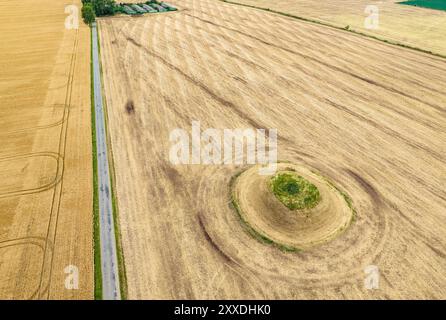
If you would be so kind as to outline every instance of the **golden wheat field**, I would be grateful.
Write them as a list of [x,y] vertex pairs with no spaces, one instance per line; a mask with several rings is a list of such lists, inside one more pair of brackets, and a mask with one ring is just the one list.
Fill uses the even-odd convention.
[[[352,30],[396,42],[420,48],[440,54],[446,55],[446,33],[444,27],[446,23],[446,12],[443,11],[398,4],[396,0],[369,1],[365,0],[332,0],[324,1],[302,0],[279,0],[275,1],[261,0],[233,0],[235,2],[277,11],[331,24],[341,28],[348,27]],[[378,29],[371,29],[365,26],[367,17],[371,17],[373,8],[366,6],[375,6],[378,20]]]
[[[65,28],[66,6],[75,4],[80,8],[80,1],[59,0],[55,1],[46,0],[38,1],[25,0],[20,2],[0,0],[0,228],[0,299],[85,299],[93,297],[92,218],[92,191],[90,113],[90,37],[88,27],[82,24],[78,30]],[[66,290],[65,283],[71,265],[77,267],[79,272],[79,290]]]
[[[445,154],[446,61],[440,58],[390,45],[350,33],[257,10],[210,0],[171,1],[181,10],[166,14],[101,19],[99,23],[102,61],[110,138],[113,151],[116,189],[129,298],[171,299],[250,298],[314,299],[446,298],[446,285]],[[199,121],[202,128],[277,128],[279,161],[320,174],[350,196],[356,212],[355,219],[344,232],[328,242],[297,252],[285,252],[259,241],[246,231],[231,202],[231,182],[234,176],[249,167],[232,165],[174,165],[169,161],[170,133],[178,128],[190,131],[192,121]],[[370,290],[365,287],[366,270],[371,264],[379,269],[379,289]],[[251,191],[243,204],[256,215],[262,197]],[[256,187],[256,180],[242,180],[235,187],[236,193],[245,184]],[[265,228],[274,228],[275,221],[264,220]],[[134,113],[125,112],[127,103],[133,103]]]

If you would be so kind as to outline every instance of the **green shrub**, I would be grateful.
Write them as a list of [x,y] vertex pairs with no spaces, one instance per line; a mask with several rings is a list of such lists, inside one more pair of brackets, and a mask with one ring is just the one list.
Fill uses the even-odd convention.
[[320,193],[316,186],[312,184],[301,176],[289,173],[279,173],[270,180],[270,188],[279,201],[280,201],[291,210],[307,209],[315,207],[320,202]]

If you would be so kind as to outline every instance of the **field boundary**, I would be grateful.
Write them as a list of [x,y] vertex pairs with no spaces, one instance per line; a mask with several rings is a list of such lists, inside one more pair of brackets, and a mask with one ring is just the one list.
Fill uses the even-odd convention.
[[446,55],[435,52],[417,47],[409,45],[399,42],[375,36],[351,29],[344,27],[340,27],[330,23],[324,21],[313,19],[307,18],[284,12],[275,10],[273,9],[260,7],[228,0],[219,0],[219,1],[230,4],[256,9],[291,18],[302,21],[320,25],[347,32],[365,37],[395,46],[419,52],[441,58],[446,60]]

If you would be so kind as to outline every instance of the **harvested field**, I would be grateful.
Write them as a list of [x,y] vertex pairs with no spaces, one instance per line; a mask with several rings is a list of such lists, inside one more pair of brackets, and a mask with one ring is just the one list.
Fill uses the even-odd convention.
[[[80,7],[81,1],[57,0],[21,1],[20,6],[14,1],[0,0],[0,27],[1,31],[0,52],[0,141],[0,269],[0,299],[89,299],[93,297],[92,220],[92,187],[90,115],[90,39],[89,30],[84,24],[77,30],[65,30],[65,7],[74,4]],[[65,289],[65,267],[75,265],[79,271],[79,290],[69,290]]]
[[[112,143],[121,232],[130,299],[143,298],[240,298],[303,299],[446,298],[446,267],[445,172],[446,60],[338,30],[261,11],[210,0],[171,1],[182,10],[174,13],[133,18],[106,18],[100,20],[101,49],[110,136]],[[328,242],[300,252],[285,252],[259,241],[246,231],[231,204],[231,180],[244,166],[212,165],[174,165],[169,161],[170,133],[178,127],[189,131],[193,120],[200,121],[201,128],[278,128],[278,160],[317,171],[349,195],[357,212],[355,220],[341,235]],[[365,289],[366,267],[375,264],[380,271],[379,290]],[[127,113],[127,101],[133,101],[134,112]]]
[[[234,2],[273,10],[306,18],[324,22],[343,28],[349,25],[350,29],[388,40],[420,48],[440,54],[446,55],[446,33],[444,29],[446,22],[446,12],[399,4],[394,0],[371,1],[365,0],[334,0],[324,1],[302,0],[278,0],[274,1],[262,0],[228,0]],[[370,12],[366,13],[365,10],[368,5],[375,5],[379,10],[379,29],[367,29],[364,25],[365,18],[369,16]]]

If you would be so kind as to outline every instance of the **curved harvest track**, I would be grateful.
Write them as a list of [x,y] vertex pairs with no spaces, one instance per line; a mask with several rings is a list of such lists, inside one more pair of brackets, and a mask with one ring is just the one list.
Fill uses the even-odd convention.
[[[178,12],[135,18],[100,19],[101,47],[110,134],[113,149],[120,222],[130,298],[357,298],[446,298],[446,269],[445,170],[444,153],[446,105],[446,60],[393,46],[337,30],[212,0],[171,1],[183,10]],[[192,120],[200,121],[202,128],[278,128],[278,159],[313,168],[351,196],[357,212],[356,220],[343,234],[328,243],[300,253],[286,253],[257,241],[245,231],[231,205],[229,187],[231,178],[241,167],[220,165],[172,165],[169,160],[169,133],[176,128],[190,129]],[[364,287],[365,267],[376,264],[380,272],[379,290],[369,290]],[[127,115],[125,107],[129,100],[133,102],[135,112]]]

